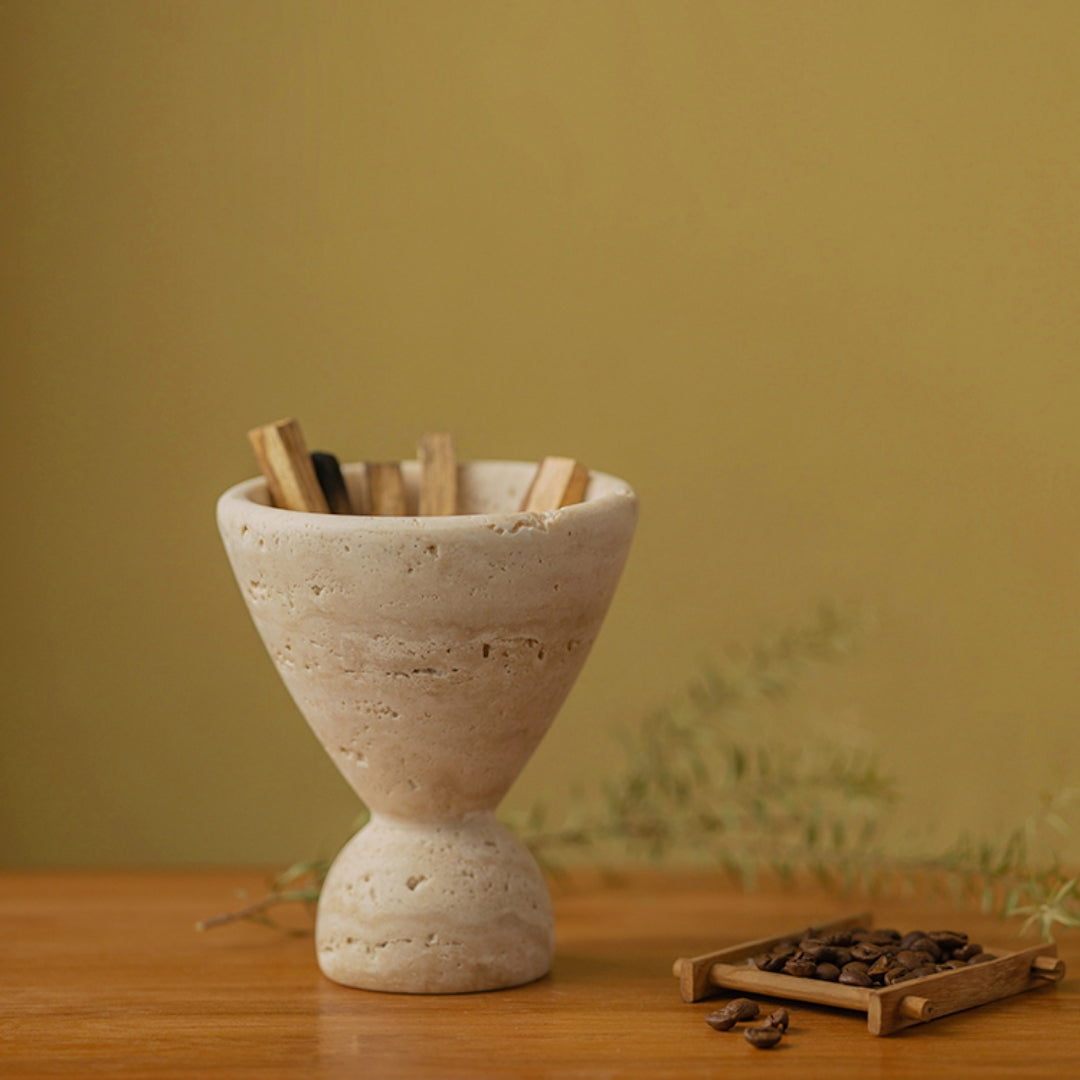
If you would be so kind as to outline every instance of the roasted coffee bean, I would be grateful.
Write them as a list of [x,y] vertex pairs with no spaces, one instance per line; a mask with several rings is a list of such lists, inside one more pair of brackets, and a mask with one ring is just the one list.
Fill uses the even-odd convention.
[[771,953],[765,953],[755,957],[754,961],[755,965],[760,970],[771,972],[778,972],[782,971],[787,960],[786,955],[779,955]]
[[870,962],[875,960],[880,957],[882,951],[880,947],[868,941],[857,942],[851,949],[850,953],[853,960]]
[[883,953],[868,967],[867,972],[872,978],[883,977],[888,970],[894,965],[894,961],[892,957],[887,954]]
[[950,931],[934,931],[926,935],[943,950],[950,953],[968,943],[968,935],[962,932]]
[[851,961],[851,950],[845,947],[816,943],[809,948],[800,950],[799,957],[812,960],[816,963],[831,963],[841,967]]
[[939,962],[942,957],[942,951],[938,945],[928,936],[924,936],[911,944],[910,949],[917,953],[924,953],[930,956],[932,962]]
[[778,947],[756,957],[754,963],[760,970],[781,971],[795,977],[811,977],[824,981],[838,981],[849,985],[880,986],[950,970],[974,962],[973,958],[981,954],[981,946],[968,942],[966,933],[950,930],[901,932],[892,928],[867,929],[859,927],[817,937],[808,933],[798,942],[787,941],[782,955],[778,955]]
[[723,1009],[708,1013],[705,1018],[706,1023],[712,1028],[718,1031],[724,1031],[728,1030],[734,1026],[736,1022],[735,1016],[731,1013]]
[[769,1025],[762,1025],[747,1028],[744,1033],[745,1039],[757,1048],[762,1049],[772,1048],[778,1044],[783,1036],[780,1028]]
[[883,928],[871,931],[868,939],[871,943],[883,946],[898,944],[901,938],[899,931],[889,928]]
[[970,966],[989,961],[995,958],[991,955],[981,951],[973,956],[966,962],[966,966]]
[[729,1012],[735,1017],[736,1021],[745,1021],[755,1019],[759,1014],[759,1007],[757,1003],[747,998],[737,998],[730,1001],[723,1007],[723,1011]]
[[789,1015],[786,1008],[780,1007],[769,1014],[763,1026],[769,1026],[777,1028],[785,1033],[789,1025]]
[[842,984],[863,987],[868,987],[872,985],[873,981],[866,972],[865,968],[858,968],[850,964],[840,972],[838,981]]

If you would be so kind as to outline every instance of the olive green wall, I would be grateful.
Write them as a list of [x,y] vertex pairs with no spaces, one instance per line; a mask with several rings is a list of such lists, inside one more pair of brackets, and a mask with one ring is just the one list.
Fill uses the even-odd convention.
[[610,727],[677,693],[704,657],[806,613],[823,596],[874,609],[880,630],[860,660],[810,690],[814,709],[836,709],[878,743],[903,781],[913,821],[990,831],[1026,813],[1039,791],[1077,777],[1080,631],[1080,69],[1080,4],[1073,2],[429,2],[2,2],[0,6],[4,479],[0,860],[6,863],[278,862],[329,850],[342,836],[356,804],[293,708],[253,630],[215,534],[216,494],[255,470],[244,433],[253,424],[297,414],[312,442],[347,459],[409,457],[422,430],[452,428],[463,458],[570,455],[631,480],[642,494],[643,518],[622,589],[578,688],[510,798],[517,807],[616,761]]

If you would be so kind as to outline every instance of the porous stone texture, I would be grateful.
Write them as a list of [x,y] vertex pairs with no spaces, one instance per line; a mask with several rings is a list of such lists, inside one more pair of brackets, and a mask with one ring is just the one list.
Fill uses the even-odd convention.
[[342,984],[376,990],[442,993],[509,987],[539,978],[549,970],[553,951],[553,922],[550,900],[543,877],[527,849],[486,811],[459,821],[416,824],[376,816],[340,852],[325,883],[315,928],[319,966],[328,977]]
[[[542,738],[580,671],[612,598],[629,549],[636,520],[637,499],[625,482],[594,472],[584,502],[556,511],[526,514],[515,510],[535,471],[534,463],[475,462],[459,468],[459,496],[464,513],[446,517],[382,517],[299,513],[271,507],[263,480],[250,480],[227,491],[218,502],[218,522],[228,556],[256,627],[294,700],[340,771],[376,816],[425,828],[437,825],[467,847],[476,832],[470,816],[495,809]],[[384,955],[377,988],[426,990],[432,978],[419,976],[416,958],[403,962],[396,985]],[[384,858],[360,834],[349,864],[358,873],[362,862]],[[352,985],[365,985],[367,966],[351,976],[337,959],[329,976]],[[411,511],[417,504],[417,465],[402,465]],[[457,989],[484,989],[487,960],[461,968],[475,972],[475,983]],[[359,493],[361,469],[346,465],[344,473],[354,499]],[[359,957],[364,950],[336,948],[333,955]],[[526,980],[529,976],[499,976],[498,986]],[[496,848],[509,860],[512,849],[503,839]],[[372,941],[358,923],[353,940]],[[343,874],[335,867],[332,877],[337,891]],[[421,904],[417,890],[404,901]],[[520,970],[535,971],[532,958]]]

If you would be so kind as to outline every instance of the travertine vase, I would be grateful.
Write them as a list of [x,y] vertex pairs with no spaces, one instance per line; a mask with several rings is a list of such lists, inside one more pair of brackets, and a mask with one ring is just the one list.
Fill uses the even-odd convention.
[[[261,478],[227,490],[218,503],[218,523],[232,567],[258,631],[294,700],[338,768],[372,812],[370,821],[339,853],[325,882],[316,920],[316,950],[322,972],[341,984],[369,989],[426,993],[486,990],[523,984],[548,972],[553,954],[553,919],[545,881],[527,849],[495,819],[494,811],[544,735],[584,663],[616,588],[636,524],[637,498],[626,483],[594,472],[584,502],[555,512],[526,513],[515,511],[536,467],[533,463],[477,462],[459,466],[459,501],[464,513],[450,517],[379,517],[298,513],[273,508]],[[415,508],[417,466],[409,461],[403,467],[411,505]],[[361,472],[345,466],[346,483],[357,488]]]

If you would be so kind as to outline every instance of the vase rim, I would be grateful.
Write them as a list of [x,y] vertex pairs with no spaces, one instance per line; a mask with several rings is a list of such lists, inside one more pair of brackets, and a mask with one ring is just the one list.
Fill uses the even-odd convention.
[[[228,488],[218,499],[219,514],[228,507],[237,510],[242,506],[245,512],[280,527],[291,518],[306,529],[314,527],[327,532],[350,531],[359,528],[381,532],[407,531],[422,524],[425,529],[459,529],[464,526],[510,525],[519,520],[566,518],[567,522],[603,514],[628,502],[636,504],[638,495],[626,481],[607,473],[591,470],[585,500],[556,510],[524,511],[516,508],[438,516],[413,514],[398,516],[380,516],[365,514],[314,513],[284,509],[271,505],[266,480],[261,476],[251,477]],[[524,478],[537,468],[537,461],[478,459],[459,462],[459,468],[466,469],[520,471]],[[400,462],[405,479],[415,482],[420,464],[415,460],[404,460]],[[341,465],[346,481],[363,467],[364,462],[349,462]]]

